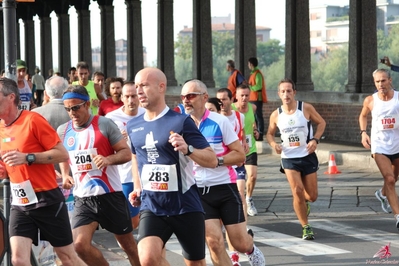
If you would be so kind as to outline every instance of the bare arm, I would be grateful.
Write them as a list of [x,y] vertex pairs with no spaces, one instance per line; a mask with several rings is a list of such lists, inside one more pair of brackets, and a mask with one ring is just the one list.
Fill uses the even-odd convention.
[[280,145],[275,142],[275,134],[277,130],[278,126],[277,128],[278,113],[276,109],[271,115],[269,121],[269,125],[268,130],[266,136],[266,138],[270,146],[275,150],[277,154],[281,154],[282,149]]
[[136,154],[132,154],[132,171],[134,187],[134,191],[129,194],[129,201],[132,205],[133,206],[137,207],[140,206],[141,202],[141,200],[139,200],[141,195],[141,189],[142,191],[141,185],[141,181],[139,175],[138,169],[138,165],[137,161]]
[[[304,103],[305,116],[308,117],[306,116],[310,117],[308,119],[317,125],[317,127],[316,131],[313,135],[313,137],[317,139],[321,138],[326,126],[326,122],[325,121],[312,105],[307,103]],[[315,139],[311,139],[307,144],[307,150],[310,154],[316,151],[318,143]]]
[[[359,116],[359,124],[361,132],[361,142],[363,146],[367,149],[371,149],[370,142],[370,138],[366,131],[367,127],[367,120],[368,114],[372,111],[373,101],[373,96],[369,96],[365,98],[361,112]],[[361,131],[365,130],[364,131],[364,132]]]
[[122,139],[111,147],[114,149],[115,153],[105,157],[102,155],[98,155],[93,158],[93,161],[99,169],[100,168],[105,167],[109,165],[117,165],[125,163],[131,160],[131,152],[127,144],[126,140],[122,138]]
[[[215,153],[212,148],[208,147],[203,149],[198,149],[194,148],[194,150],[189,156],[192,160],[198,164],[203,167],[211,168],[215,168],[217,165],[217,158]],[[183,153],[183,154],[187,154],[188,152],[188,144],[187,144],[182,136],[176,133],[172,133],[169,138],[169,141],[174,148],[175,151],[179,151]]]
[[244,150],[239,140],[237,140],[232,143],[228,145],[230,152],[227,154],[223,156],[224,162],[224,166],[242,165],[242,164],[245,160],[246,159]]
[[[52,149],[45,151],[36,153],[32,153],[36,158],[34,164],[53,164],[62,162],[68,160],[68,153],[62,143],[58,142]],[[11,166],[26,164],[28,163],[26,159],[27,153],[23,153],[19,151],[14,150],[6,153],[2,156],[3,162]]]
[[317,128],[315,133],[313,134],[314,138],[320,139],[322,136],[324,132],[326,126],[326,122],[311,104],[305,103],[304,105],[304,109],[307,114],[309,117],[308,119],[310,120],[317,125]]

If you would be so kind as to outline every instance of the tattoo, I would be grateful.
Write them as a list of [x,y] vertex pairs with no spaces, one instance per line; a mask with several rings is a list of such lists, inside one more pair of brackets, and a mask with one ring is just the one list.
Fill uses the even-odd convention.
[[53,158],[52,156],[48,156],[47,158],[50,162]]

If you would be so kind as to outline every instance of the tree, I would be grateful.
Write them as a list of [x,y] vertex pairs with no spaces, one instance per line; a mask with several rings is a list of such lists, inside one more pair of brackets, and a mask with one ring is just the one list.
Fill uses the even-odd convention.
[[283,45],[280,45],[280,41],[276,39],[272,39],[266,42],[258,42],[257,45],[257,54],[259,65],[260,66],[269,66],[274,63],[280,60],[280,56],[284,55],[284,50],[285,50]]

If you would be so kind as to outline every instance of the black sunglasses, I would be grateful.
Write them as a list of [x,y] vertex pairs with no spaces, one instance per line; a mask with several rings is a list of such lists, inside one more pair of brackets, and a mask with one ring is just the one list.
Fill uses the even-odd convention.
[[65,107],[64,105],[65,110],[68,112],[70,112],[72,109],[72,111],[76,111],[80,109],[80,107],[86,103],[86,102],[87,101],[83,102],[74,106],[70,107]]

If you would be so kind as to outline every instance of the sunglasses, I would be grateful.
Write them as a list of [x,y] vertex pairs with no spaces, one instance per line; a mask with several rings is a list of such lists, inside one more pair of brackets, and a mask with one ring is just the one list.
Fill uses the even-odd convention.
[[196,92],[192,92],[194,93],[189,93],[185,95],[181,95],[181,99],[184,100],[184,99],[191,100],[193,99],[199,95],[203,95],[205,93]]
[[87,101],[83,102],[74,106],[70,107],[65,107],[64,105],[65,110],[68,112],[70,112],[72,109],[72,111],[76,111],[80,109],[80,107],[86,103],[86,102]]

